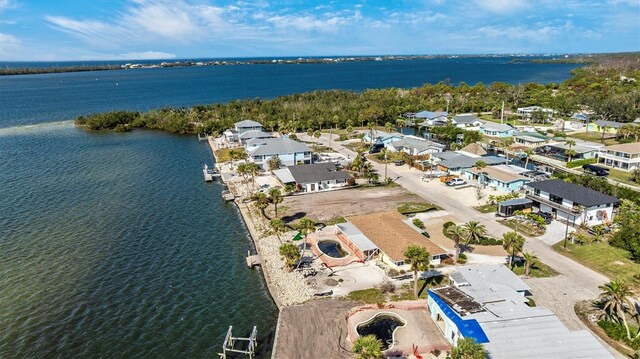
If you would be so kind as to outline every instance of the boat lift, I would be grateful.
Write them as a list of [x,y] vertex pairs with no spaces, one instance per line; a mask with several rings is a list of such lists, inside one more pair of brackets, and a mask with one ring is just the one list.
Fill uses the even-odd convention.
[[[232,330],[233,326],[230,326],[226,335],[223,345],[223,353],[218,353],[221,359],[227,359],[227,352],[235,353],[239,353],[248,355],[250,359],[254,358],[256,347],[257,349],[257,328],[255,325],[253,328],[251,334],[248,338],[237,337],[233,337]],[[245,349],[237,349],[233,346],[236,344],[236,341],[245,342],[249,342]]]

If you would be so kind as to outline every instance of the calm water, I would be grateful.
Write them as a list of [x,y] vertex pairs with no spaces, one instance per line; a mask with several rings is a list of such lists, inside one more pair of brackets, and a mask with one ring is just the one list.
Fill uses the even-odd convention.
[[38,126],[28,129],[3,129],[0,134],[0,358],[171,358],[213,358],[220,349],[228,325],[233,325],[243,334],[258,325],[262,349],[269,349],[277,317],[277,310],[265,290],[260,272],[247,270],[243,259],[252,244],[234,206],[224,203],[220,197],[221,185],[203,183],[201,165],[212,160],[208,148],[191,137],[169,136],[161,133],[142,131],[126,134],[88,134],[67,124]]
[[510,58],[467,58],[400,61],[362,62],[332,64],[220,66],[124,70],[0,77],[0,127],[70,119],[78,115],[116,109],[143,110],[165,106],[186,106],[228,101],[240,98],[269,98],[281,95],[320,89],[336,89],[363,90],[369,88],[396,87],[415,87],[448,79],[454,83],[465,82],[472,84],[479,82],[489,83],[499,81],[511,83],[534,82],[561,82],[570,76],[569,71],[577,66],[570,64],[539,64],[527,63],[509,64]]
[[203,184],[201,164],[213,162],[206,146],[191,138],[144,131],[122,134],[111,133],[91,134],[74,128],[69,120],[77,115],[112,109],[143,110],[167,105],[180,106],[255,97],[269,97],[314,89],[340,88],[358,90],[383,87],[410,87],[446,79],[456,82],[558,82],[567,78],[573,65],[507,64],[508,59],[461,59],[347,63],[332,65],[266,65],[138,70],[0,77],[0,358],[212,358],[218,352],[228,325],[234,325],[243,334],[257,324],[261,348],[270,348],[277,312],[265,289],[260,273],[245,269],[243,258],[252,244],[235,208],[221,201],[219,184]]

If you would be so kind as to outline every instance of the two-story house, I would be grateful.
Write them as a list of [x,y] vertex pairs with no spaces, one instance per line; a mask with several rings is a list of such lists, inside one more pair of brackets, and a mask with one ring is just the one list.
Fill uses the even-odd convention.
[[640,168],[640,142],[630,143],[607,146],[600,149],[598,159],[598,161],[610,167],[620,169],[626,171],[630,171]]
[[[235,142],[239,142],[241,140],[240,136],[245,133],[249,131],[255,131],[264,133],[262,124],[255,121],[249,120],[244,120],[234,124],[234,128],[224,131],[223,136],[226,141],[231,143]],[[250,138],[245,138],[246,140]]]
[[279,157],[283,166],[291,166],[300,163],[308,164],[312,162],[312,151],[306,144],[284,137],[277,138],[266,138],[260,139],[256,138],[246,141],[245,148],[249,156],[249,160],[259,165],[264,169],[268,168],[268,162],[270,158],[275,156]]
[[552,179],[544,181],[532,182],[525,185],[527,191],[526,198],[533,200],[533,205],[541,211],[551,213],[555,215],[557,219],[561,219],[575,225],[579,225],[584,224],[590,226],[612,223],[613,217],[613,208],[614,204],[619,203],[619,199],[585,187],[563,181],[559,179]]

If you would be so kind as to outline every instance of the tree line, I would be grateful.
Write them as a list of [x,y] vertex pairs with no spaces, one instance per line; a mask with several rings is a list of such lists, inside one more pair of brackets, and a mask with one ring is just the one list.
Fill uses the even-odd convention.
[[573,69],[571,78],[559,84],[544,84],[531,83],[512,85],[501,82],[495,82],[488,85],[478,83],[472,86],[463,82],[455,85],[447,81],[411,89],[394,88],[372,89],[361,92],[338,90],[326,90],[281,96],[270,100],[256,99],[241,99],[228,102],[182,108],[167,107],[144,112],[116,111],[77,117],[75,123],[92,130],[114,130],[125,131],[137,128],[159,129],[174,133],[220,133],[241,119],[253,119],[263,124],[268,131],[290,132],[354,126],[383,125],[388,122],[395,123],[403,114],[425,110],[447,110],[451,113],[468,113],[491,112],[498,118],[503,102],[507,111],[515,112],[517,108],[536,105],[554,109],[558,116],[567,118],[576,112],[588,108],[594,112],[592,119],[613,120],[628,123],[640,116],[640,70],[634,67],[622,68],[616,67],[590,66]]

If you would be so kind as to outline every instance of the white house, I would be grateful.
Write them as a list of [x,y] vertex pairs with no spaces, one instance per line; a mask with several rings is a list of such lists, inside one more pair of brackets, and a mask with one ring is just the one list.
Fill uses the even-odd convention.
[[546,114],[548,118],[550,118],[554,115],[554,110],[546,108],[543,108],[539,106],[528,106],[530,107],[517,108],[517,116],[520,117],[527,118],[531,118],[533,113],[536,112],[542,112]]
[[307,164],[312,163],[312,151],[306,144],[284,137],[277,138],[264,138],[260,139],[256,138],[250,140],[245,143],[245,148],[249,156],[249,160],[259,165],[264,169],[268,169],[268,162],[270,158],[275,156],[279,157],[283,165],[288,166],[295,165],[299,163]]
[[338,189],[346,187],[351,176],[346,172],[338,170],[336,164],[332,162],[324,162],[320,163],[309,164],[289,166],[279,169],[273,171],[273,173],[283,185],[291,184],[295,185],[300,192],[314,192]]
[[527,191],[526,198],[532,199],[534,207],[538,207],[541,211],[554,214],[558,218],[578,226],[584,223],[584,225],[591,226],[611,223],[613,219],[613,206],[620,201],[616,198],[588,188],[558,179],[552,179],[544,181],[530,182],[524,186]]
[[467,128],[467,129],[480,127],[484,122],[472,114],[460,114],[455,116],[452,120],[453,125],[459,128]]
[[510,166],[502,165],[498,165],[494,166],[490,166],[480,169],[473,167],[467,168],[464,172],[465,177],[470,181],[473,181],[482,186],[486,186],[498,190],[506,192],[518,191],[525,184],[531,181],[531,179],[511,170]]
[[[234,124],[234,128],[224,131],[223,136],[227,142],[231,143],[240,141],[240,136],[246,132],[251,131],[256,131],[263,132],[263,125],[255,121],[249,120],[244,120]],[[250,138],[246,138],[246,140]]]
[[415,114],[414,116],[418,121],[422,121],[418,124],[421,126],[435,126],[444,125],[448,123],[448,119],[449,113],[445,111],[438,111],[434,112],[430,111],[422,111]]
[[600,149],[598,159],[599,163],[602,163],[610,167],[620,169],[626,171],[631,171],[640,168],[640,142],[630,143],[607,146]]
[[386,145],[387,149],[392,152],[404,152],[412,156],[417,156],[435,153],[443,151],[446,146],[438,143],[421,138],[413,136],[404,136],[403,139],[391,142]]
[[475,342],[483,345],[491,359],[533,358],[567,358],[604,359],[613,357],[588,330],[570,331],[552,311],[543,307],[531,306],[527,297],[530,293],[530,287],[504,265],[478,265],[460,267],[449,273],[451,285],[428,290],[428,302],[429,315],[443,335],[452,345],[456,345],[459,339],[472,338]]
[[494,137],[509,137],[514,135],[518,131],[510,125],[506,124],[501,124],[490,122],[486,122],[479,127],[479,132],[487,136]]

